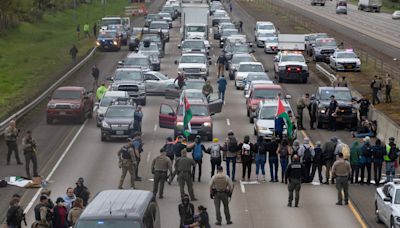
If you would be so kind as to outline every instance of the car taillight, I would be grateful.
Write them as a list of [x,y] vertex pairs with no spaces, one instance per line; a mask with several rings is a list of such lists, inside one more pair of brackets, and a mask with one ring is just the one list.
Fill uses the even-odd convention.
[[296,70],[296,72],[301,72],[301,68],[297,67]]
[[288,70],[286,71],[291,72],[291,68],[290,67],[286,69]]

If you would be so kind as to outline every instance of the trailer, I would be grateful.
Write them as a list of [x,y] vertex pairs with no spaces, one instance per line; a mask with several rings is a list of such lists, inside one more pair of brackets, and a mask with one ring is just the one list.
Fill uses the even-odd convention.
[[303,34],[278,34],[278,50],[287,50],[300,51],[304,51],[305,49],[305,35]]
[[182,40],[187,39],[202,39],[207,40],[209,32],[208,20],[209,12],[209,8],[208,4],[198,3],[187,3],[183,4],[182,3],[181,25]]
[[380,8],[382,7],[382,0],[359,0],[358,5],[358,10],[361,10],[369,12],[380,12]]

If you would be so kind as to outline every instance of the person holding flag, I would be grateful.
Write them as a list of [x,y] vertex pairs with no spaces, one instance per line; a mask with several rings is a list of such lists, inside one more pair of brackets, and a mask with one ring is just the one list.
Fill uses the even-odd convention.
[[279,96],[278,97],[278,105],[276,113],[276,118],[282,118],[286,126],[287,132],[287,136],[289,140],[290,141],[291,141],[293,132],[293,125],[292,121],[289,116],[285,109],[284,105]]
[[187,139],[190,135],[191,131],[191,126],[190,121],[192,118],[192,112],[191,110],[189,101],[185,95],[185,93],[183,90],[180,99],[180,105],[182,106],[183,120],[183,133]]

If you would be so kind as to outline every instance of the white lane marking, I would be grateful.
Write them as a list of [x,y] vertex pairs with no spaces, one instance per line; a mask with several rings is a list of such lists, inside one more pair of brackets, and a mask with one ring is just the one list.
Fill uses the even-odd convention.
[[[86,125],[88,121],[87,119],[81,126],[78,131],[70,142],[57,162],[45,180],[46,182],[50,182],[49,181],[58,167],[61,163],[80,134]],[[37,199],[39,195],[43,188],[42,186],[41,188],[39,188],[32,199],[28,204],[24,211],[25,214],[27,214]]]
[[156,132],[157,128],[157,124],[156,123],[153,129],[154,132]]
[[154,179],[148,179],[149,181],[154,182]]
[[147,156],[147,160],[146,158],[148,164],[149,162],[151,157],[151,153],[150,152]]
[[230,121],[228,117],[226,120],[227,125],[230,126]]
[[242,181],[240,181],[240,185],[242,193],[245,193],[245,187]]

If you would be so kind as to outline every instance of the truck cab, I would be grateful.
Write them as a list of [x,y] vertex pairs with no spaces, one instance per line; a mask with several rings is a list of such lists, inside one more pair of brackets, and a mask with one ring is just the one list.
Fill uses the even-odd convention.
[[54,91],[52,95],[50,100],[47,105],[46,120],[48,124],[52,124],[54,119],[64,119],[75,120],[82,124],[87,118],[92,118],[93,114],[94,101],[93,98],[93,91],[86,91],[86,89],[82,87],[72,86],[66,86],[64,87],[60,87]]
[[133,68],[118,68],[115,72],[113,77],[108,78],[109,81],[112,81],[111,90],[116,91],[126,91],[131,98],[137,103],[142,105],[146,105],[146,92],[144,80],[144,76],[142,70]]
[[336,41],[334,38],[317,38],[313,47],[312,52],[313,60],[317,62],[325,62],[329,63],[329,57],[338,49]]
[[299,81],[303,83],[307,83],[309,75],[308,67],[305,59],[303,55],[299,52],[279,52],[274,58],[274,64],[275,76],[278,80],[278,82],[282,82],[285,80],[295,81]]

